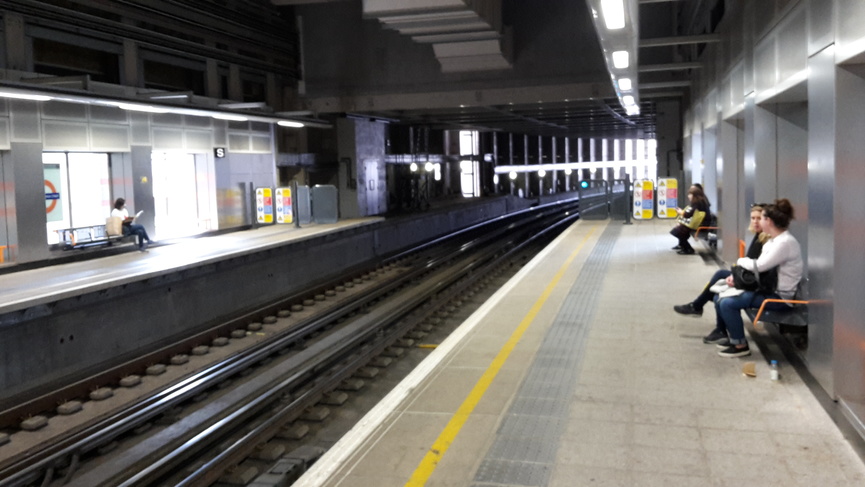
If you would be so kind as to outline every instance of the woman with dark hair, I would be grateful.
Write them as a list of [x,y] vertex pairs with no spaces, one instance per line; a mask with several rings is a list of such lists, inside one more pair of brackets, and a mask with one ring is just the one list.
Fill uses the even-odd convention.
[[143,252],[146,252],[148,244],[152,242],[145,229],[142,225],[133,223],[134,218],[130,217],[125,207],[125,198],[117,198],[110,216],[120,218],[122,222],[122,233],[124,236],[132,234],[137,236],[138,242],[138,249]]
[[[703,338],[704,343],[714,343],[720,348],[719,355],[726,357],[737,357],[750,355],[750,350],[744,335],[744,326],[740,310],[748,308],[757,308],[767,299],[790,299],[794,296],[803,273],[804,267],[799,243],[788,230],[790,222],[794,217],[793,207],[788,199],[779,199],[764,208],[761,220],[761,228],[771,237],[765,244],[759,257],[755,259],[746,257],[738,259],[737,264],[756,273],[763,273],[776,269],[777,275],[777,284],[773,292],[757,291],[745,291],[738,295],[715,300],[716,316],[716,327],[710,334]],[[767,303],[765,309],[782,309],[789,305],[782,303]],[[734,286],[733,277],[729,276],[726,281],[729,286]]]
[[[719,280],[725,279],[731,275],[731,271],[726,269],[719,269],[712,277],[703,289],[700,295],[693,301],[686,304],[673,306],[675,312],[686,315],[702,316],[704,305],[711,301],[716,293],[710,289]],[[763,232],[761,222],[763,211],[765,204],[758,203],[752,205],[750,211],[750,223],[748,229],[750,232],[754,233],[754,237],[747,249],[746,256],[753,259],[758,258],[761,254],[764,243],[769,240],[769,235]]]
[[709,202],[701,188],[695,185],[689,188],[687,195],[689,203],[684,209],[679,209],[678,225],[671,230],[670,234],[677,238],[679,242],[673,249],[678,250],[678,254],[688,255],[696,253],[688,241],[692,231],[696,230],[709,212]]

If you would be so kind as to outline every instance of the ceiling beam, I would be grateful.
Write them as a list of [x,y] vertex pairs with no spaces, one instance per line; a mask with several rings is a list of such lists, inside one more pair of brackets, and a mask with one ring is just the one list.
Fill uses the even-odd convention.
[[641,39],[639,42],[639,48],[654,47],[669,46],[691,44],[712,43],[721,42],[721,38],[720,34],[705,34],[701,35],[679,36]]
[[648,65],[639,66],[639,72],[654,72],[680,70],[697,69],[702,69],[703,66],[701,62],[683,62],[679,63],[656,64]]
[[496,88],[480,90],[461,90],[414,93],[397,93],[373,95],[339,96],[310,96],[301,100],[304,109],[319,113],[365,112],[395,110],[419,110],[448,109],[456,107],[466,107],[519,105],[549,102],[553,103],[572,100],[586,100],[615,97],[611,83],[572,83],[574,84],[525,86],[509,88]]

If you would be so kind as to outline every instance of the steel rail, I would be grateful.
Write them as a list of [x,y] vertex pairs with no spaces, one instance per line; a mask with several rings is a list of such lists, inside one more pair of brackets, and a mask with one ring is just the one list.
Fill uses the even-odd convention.
[[[149,421],[158,415],[256,363],[284,348],[303,341],[304,337],[351,310],[375,300],[436,265],[438,260],[450,258],[451,252],[445,252],[445,256],[433,259],[420,268],[406,274],[399,281],[383,286],[354,302],[340,306],[320,316],[302,323],[274,341],[253,346],[248,354],[233,357],[204,369],[137,404],[86,428],[74,435],[59,441],[48,448],[29,456],[25,461],[0,469],[0,486],[18,486],[42,476],[50,477],[53,470],[62,463],[63,458],[79,458],[84,454],[110,442],[119,436]],[[485,241],[493,240],[501,234],[514,231],[514,222],[512,222],[461,246],[465,251]],[[470,230],[481,231],[490,225],[477,225]],[[461,231],[463,238],[472,232]],[[529,212],[522,216],[538,217]]]

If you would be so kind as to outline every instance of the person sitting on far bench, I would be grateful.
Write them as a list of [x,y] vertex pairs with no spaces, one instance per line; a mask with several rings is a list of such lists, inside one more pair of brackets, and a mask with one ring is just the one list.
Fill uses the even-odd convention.
[[125,198],[117,198],[114,204],[114,208],[111,213],[111,217],[119,217],[122,221],[122,232],[124,236],[132,234],[138,236],[138,250],[143,252],[147,251],[148,244],[153,242],[148,235],[146,230],[142,225],[134,223],[134,218],[130,217],[125,207]]
[[[698,297],[693,301],[689,303],[681,305],[675,305],[673,308],[675,312],[685,315],[690,315],[698,317],[702,316],[703,312],[703,307],[710,301],[712,301],[714,293],[710,288],[718,281],[724,279],[731,275],[731,271],[726,269],[720,269],[714,273]],[[763,209],[766,205],[762,203],[756,203],[751,205],[749,231],[755,234],[747,250],[746,257],[753,259],[757,259],[761,254],[764,243],[770,238],[768,234],[764,233],[761,226],[761,220]]]

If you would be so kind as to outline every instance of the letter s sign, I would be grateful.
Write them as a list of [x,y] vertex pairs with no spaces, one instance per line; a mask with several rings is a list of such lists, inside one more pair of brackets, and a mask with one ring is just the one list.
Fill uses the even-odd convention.
[[214,148],[214,157],[217,158],[224,158],[226,154],[226,151],[224,147],[216,147],[218,148]]

